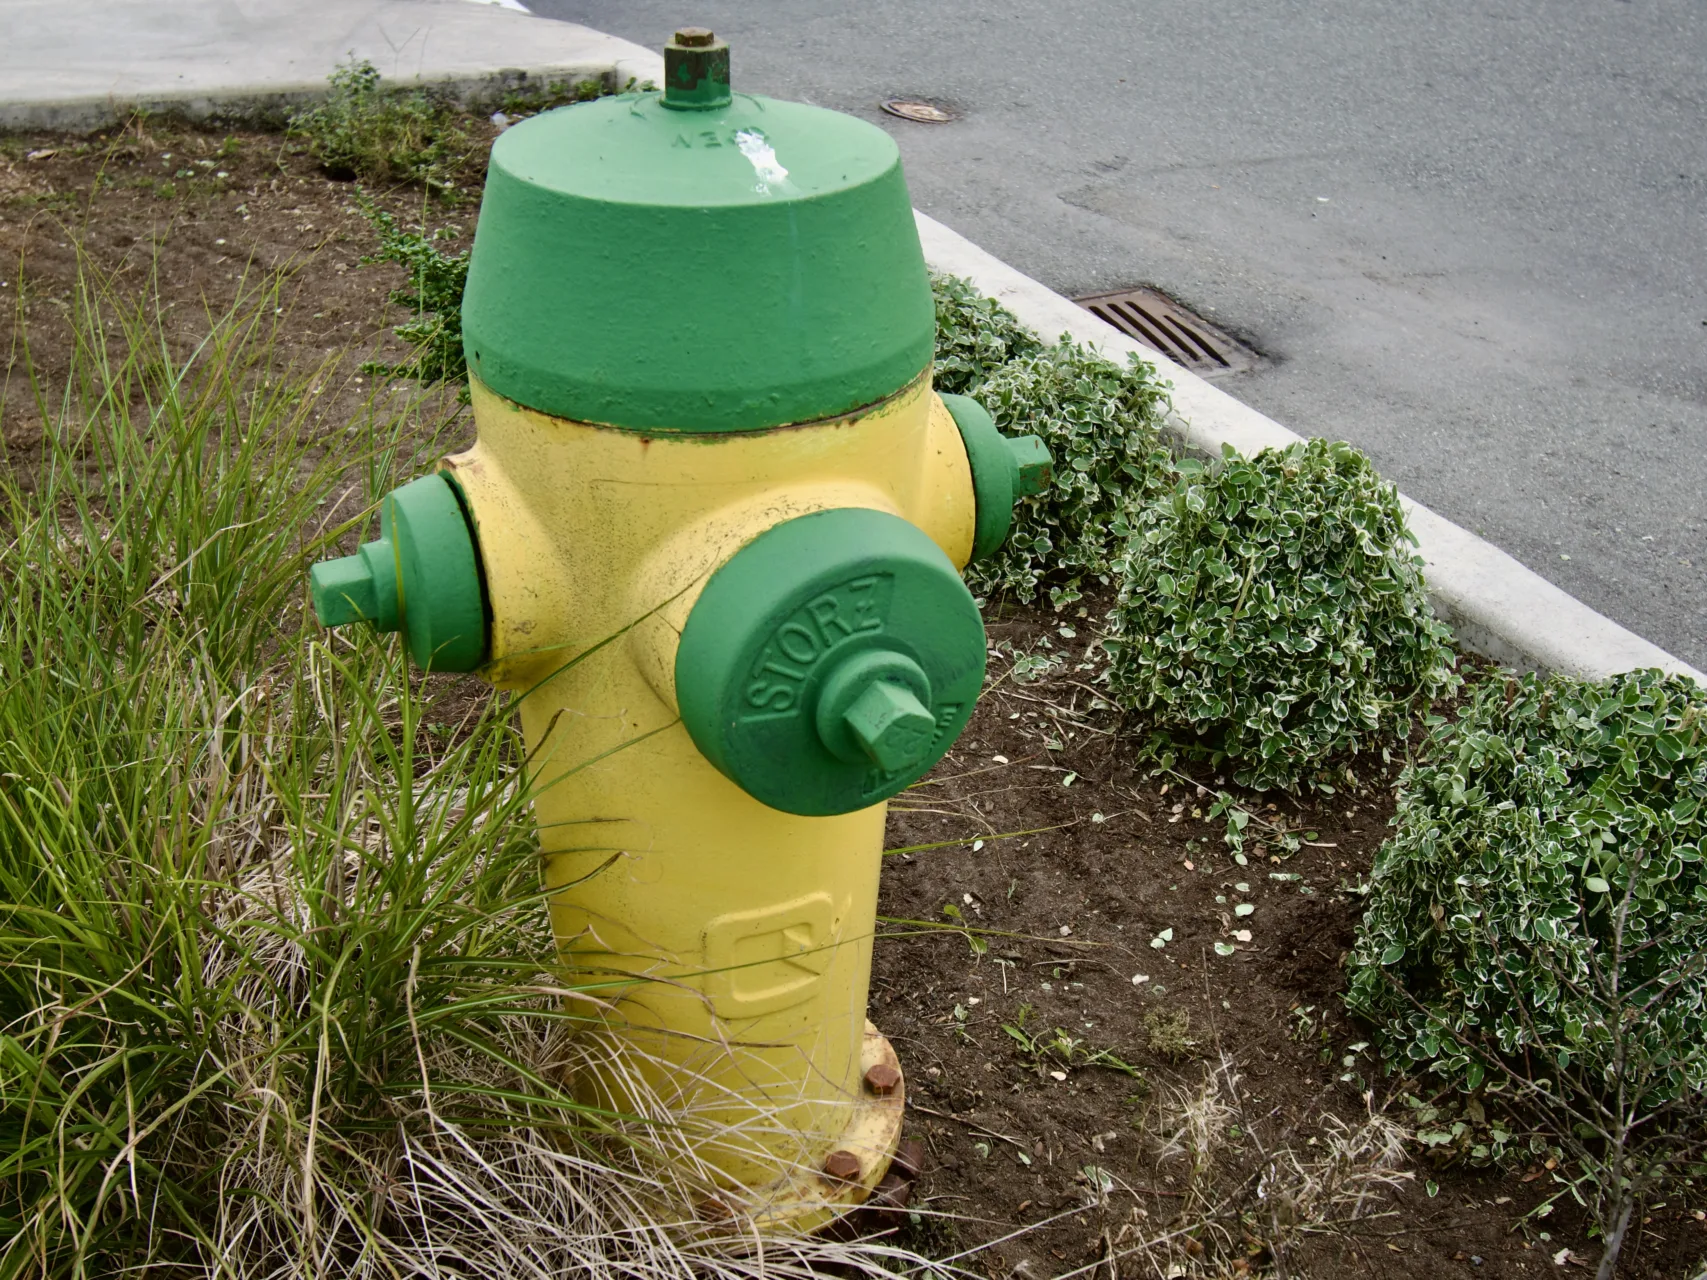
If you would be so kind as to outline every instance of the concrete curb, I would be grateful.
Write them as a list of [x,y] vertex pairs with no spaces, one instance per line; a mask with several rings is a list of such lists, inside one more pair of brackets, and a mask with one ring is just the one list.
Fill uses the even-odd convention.
[[420,84],[476,101],[505,91],[597,80],[618,90],[631,79],[661,83],[662,61],[659,53],[585,27],[542,18],[498,4],[470,4],[460,0],[250,0],[242,4],[210,4],[203,0],[94,0],[0,0],[0,87],[0,128],[88,130],[123,122],[137,108],[199,119],[274,120],[293,107],[325,95],[327,73],[350,56],[370,61],[391,84]]
[[[1465,648],[1510,666],[1598,678],[1652,666],[1691,677],[1707,688],[1707,675],[1593,610],[1492,545],[1401,495],[1413,533],[1418,538],[1432,603]],[[1189,449],[1216,457],[1225,443],[1248,455],[1266,447],[1283,447],[1303,438],[1199,377],[1124,336],[1074,304],[922,213],[915,214],[926,258],[937,269],[966,278],[1046,339],[1068,334],[1120,359],[1129,351],[1139,355],[1173,383],[1173,410],[1168,423]]]

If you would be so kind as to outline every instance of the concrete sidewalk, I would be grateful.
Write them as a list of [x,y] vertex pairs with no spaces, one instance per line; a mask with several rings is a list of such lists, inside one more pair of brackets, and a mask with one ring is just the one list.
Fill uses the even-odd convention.
[[529,82],[602,80],[615,85],[661,77],[661,57],[629,42],[577,25],[537,17],[500,6],[452,0],[0,0],[0,127],[88,129],[120,121],[132,108],[175,109],[197,118],[216,114],[238,116],[274,111],[324,92],[328,72],[350,56],[371,61],[387,80],[443,85],[463,92]]

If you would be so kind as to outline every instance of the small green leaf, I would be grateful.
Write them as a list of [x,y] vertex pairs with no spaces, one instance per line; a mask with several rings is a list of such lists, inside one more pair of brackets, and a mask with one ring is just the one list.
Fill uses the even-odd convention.
[[1591,876],[1586,878],[1584,883],[1587,889],[1593,893],[1602,894],[1610,892],[1610,886],[1607,880],[1599,876]]

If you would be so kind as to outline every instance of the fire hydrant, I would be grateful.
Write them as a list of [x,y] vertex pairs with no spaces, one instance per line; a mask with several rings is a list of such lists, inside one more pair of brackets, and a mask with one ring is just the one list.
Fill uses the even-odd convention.
[[728,46],[693,28],[666,46],[666,87],[545,112],[505,131],[493,146],[462,311],[477,444],[383,500],[381,538],[312,570],[313,605],[327,626],[356,621],[403,632],[415,662],[438,671],[476,671],[518,697],[555,934],[567,962],[608,979],[609,1026],[635,1053],[577,1086],[622,1109],[639,1078],[674,1109],[720,1184],[715,1206],[770,1231],[809,1230],[869,1196],[899,1142],[904,1087],[893,1049],[865,1018],[887,800],[925,775],[964,729],[983,681],[986,643],[979,611],[958,570],[1004,541],[1016,498],[1048,484],[1050,459],[1040,440],[1004,438],[976,402],[932,392],[934,306],[895,143],[874,125],[827,110],[730,92]]

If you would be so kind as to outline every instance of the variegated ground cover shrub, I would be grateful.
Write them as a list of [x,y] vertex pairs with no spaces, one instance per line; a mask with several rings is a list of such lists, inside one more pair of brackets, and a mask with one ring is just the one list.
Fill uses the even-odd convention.
[[1077,601],[1095,584],[1113,585],[1116,565],[1140,507],[1172,483],[1172,460],[1160,434],[1169,391],[1152,367],[1133,357],[1124,366],[1066,338],[1054,345],[1003,365],[972,392],[1006,435],[1039,435],[1054,458],[1054,483],[1048,490],[1018,503],[1009,539],[995,556],[968,567],[967,580],[974,590],[987,593],[1005,591],[1026,602],[1045,592],[1057,610]]
[[1376,1024],[1389,1057],[1408,1072],[1426,1071],[1472,1090],[1502,1061],[1548,1075],[1576,1068],[1616,1088],[1636,1057],[1644,1064],[1633,1101],[1671,1097],[1707,1086],[1707,865],[1707,693],[1683,679],[1645,670],[1606,683],[1531,676],[1484,684],[1458,718],[1435,728],[1424,755],[1403,774],[1395,831],[1376,863],[1366,912],[1350,962],[1352,1007]]
[[1433,615],[1396,492],[1355,448],[1314,440],[1246,459],[1229,448],[1212,466],[1182,460],[1174,490],[1139,514],[1121,569],[1122,586],[1110,619],[1108,684],[1115,699],[1148,722],[1150,751],[1165,761],[1181,756],[1230,763],[1236,781],[1260,789],[1324,783],[1330,761],[1365,746],[1374,735],[1400,732],[1411,715],[1457,682],[1447,630]]
[[1004,434],[1042,436],[1055,459],[1055,483],[1049,491],[1021,501],[1009,539],[992,558],[968,567],[967,583],[982,594],[1009,593],[1027,603],[1045,590],[1057,609],[1079,600],[1090,582],[1108,585],[1136,508],[1171,481],[1171,460],[1159,435],[1169,392],[1152,367],[1134,358],[1122,365],[1066,337],[1047,347],[1006,309],[960,277],[932,274],[937,319],[934,382],[937,391],[971,395],[986,407]]
[[1466,1107],[1499,1098],[1567,1157],[1536,1216],[1567,1194],[1584,1206],[1603,1245],[1596,1276],[1610,1280],[1640,1205],[1653,1203],[1678,1176],[1700,1171],[1707,1150],[1707,870],[1707,693],[1691,681],[1648,669],[1601,682],[1530,676],[1485,682],[1455,720],[1436,727],[1420,759],[1403,775],[1396,827],[1375,865],[1367,908],[1350,959],[1348,1005],[1370,1021],[1390,1067],[1467,1092]]
[[1007,309],[962,278],[934,271],[930,276],[936,315],[936,333],[932,384],[940,393],[971,394],[990,374],[1010,360],[1036,354],[1044,344]]

